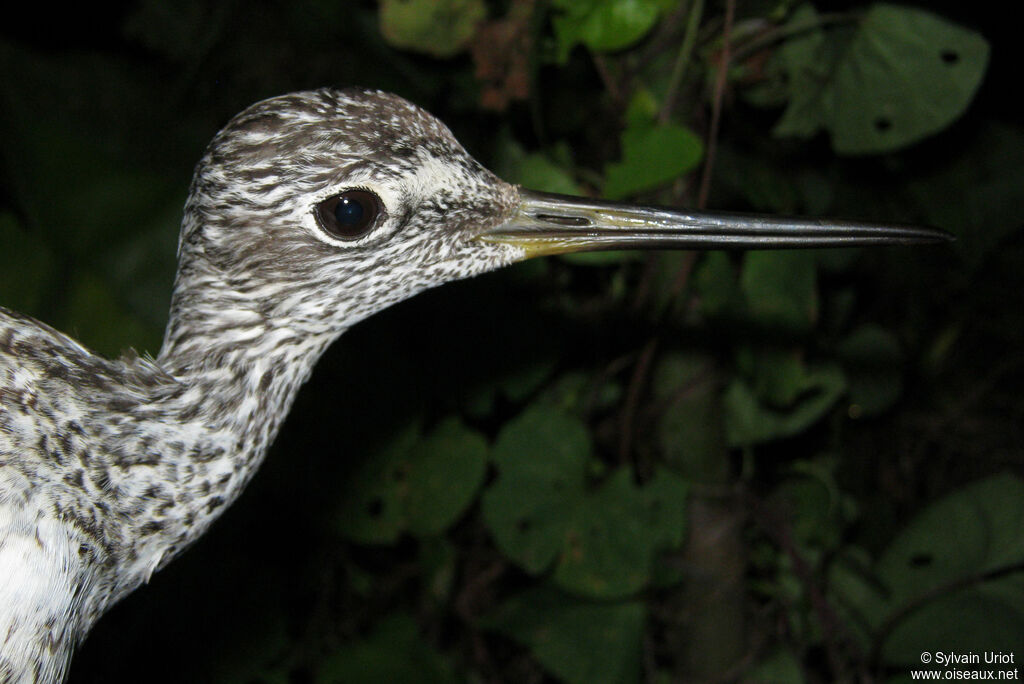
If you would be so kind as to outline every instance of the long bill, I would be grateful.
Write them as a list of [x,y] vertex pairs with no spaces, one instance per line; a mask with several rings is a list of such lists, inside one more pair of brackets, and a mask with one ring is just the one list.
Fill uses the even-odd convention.
[[941,243],[954,238],[941,230],[904,225],[871,223],[843,220],[780,217],[764,215],[681,211],[662,207],[644,206],[521,190],[521,204],[511,218],[478,236],[482,240],[514,244],[524,250],[529,257],[575,252],[626,249],[767,249],[907,245]]

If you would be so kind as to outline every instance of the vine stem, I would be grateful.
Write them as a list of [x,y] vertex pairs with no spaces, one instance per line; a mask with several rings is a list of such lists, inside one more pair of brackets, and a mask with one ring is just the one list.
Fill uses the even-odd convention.
[[706,208],[717,145],[718,135],[728,69],[730,63],[731,37],[735,14],[735,0],[727,0],[722,36],[723,44],[721,56],[716,76],[712,106],[712,115],[707,140],[705,160],[698,196],[697,207],[702,210]]
[[695,45],[700,22],[703,14],[704,0],[693,0],[688,13],[684,38],[676,57],[670,76],[669,83],[658,118],[661,123],[667,123],[671,113],[678,90],[686,71],[686,67],[690,62]]
[[836,12],[834,13],[825,13],[818,15],[812,19],[775,27],[753,38],[745,44],[737,47],[730,61],[738,62],[768,46],[800,34],[818,29],[832,24],[849,23],[856,21],[859,17],[858,13],[848,12]]
[[629,382],[625,404],[621,416],[619,448],[620,463],[626,464],[629,460],[632,447],[635,417],[638,411],[641,398],[641,392],[644,387],[652,365],[659,341],[658,336],[653,336],[646,344],[640,354]]
[[1024,563],[1014,563],[1007,565],[953,579],[927,589],[886,617],[879,629],[875,632],[870,660],[876,669],[880,667],[882,660],[882,650],[888,638],[904,619],[935,599],[991,581],[997,580],[1024,571]]
[[793,571],[803,586],[811,606],[819,621],[827,657],[834,681],[849,681],[848,667],[843,657],[844,646],[847,653],[853,657],[855,667],[862,670],[865,664],[864,657],[850,636],[848,628],[830,603],[815,570],[801,552],[793,535],[791,524],[781,514],[772,510],[759,499],[753,498],[751,502],[752,517],[790,560]]

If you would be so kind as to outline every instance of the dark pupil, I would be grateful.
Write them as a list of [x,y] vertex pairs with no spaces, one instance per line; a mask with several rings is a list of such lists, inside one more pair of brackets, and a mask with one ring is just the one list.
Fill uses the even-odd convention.
[[318,204],[315,211],[316,218],[321,228],[333,236],[344,239],[356,239],[370,232],[377,224],[382,208],[379,198],[373,193],[363,190],[350,190],[327,199]]
[[362,221],[365,214],[366,213],[362,204],[354,199],[347,197],[341,197],[335,209],[334,214],[337,221],[340,226],[356,226]]

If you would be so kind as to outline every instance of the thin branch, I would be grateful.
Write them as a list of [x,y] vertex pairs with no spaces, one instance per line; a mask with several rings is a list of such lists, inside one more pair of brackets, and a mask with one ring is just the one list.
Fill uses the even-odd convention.
[[999,567],[988,571],[968,575],[933,587],[925,591],[888,616],[876,634],[871,657],[872,664],[877,664],[881,659],[881,651],[892,631],[907,617],[935,599],[951,593],[1017,573],[1024,572],[1024,563],[1016,563]]
[[805,32],[809,32],[829,25],[841,23],[851,23],[860,18],[858,14],[850,12],[837,12],[835,13],[822,13],[812,19],[776,27],[753,38],[745,44],[737,47],[731,59],[733,63],[741,62],[749,56],[775,43],[780,42]]
[[704,0],[694,0],[688,13],[685,33],[674,63],[660,113],[658,118],[661,123],[666,123],[671,114],[679,87],[685,74],[687,66],[691,60],[703,11]]
[[727,0],[725,18],[722,33],[723,46],[720,61],[717,72],[712,103],[712,116],[709,128],[704,167],[698,197],[697,205],[700,210],[706,208],[717,145],[717,141],[728,70],[730,62],[731,36],[735,13],[736,0]]
[[635,420],[639,407],[642,390],[646,383],[658,343],[658,336],[650,339],[643,349],[638,359],[629,382],[625,404],[622,412],[619,447],[619,462],[625,464],[628,460],[632,449],[633,435],[635,427]]
[[789,523],[759,500],[755,498],[752,503],[752,517],[790,560],[793,571],[805,589],[812,608],[820,624],[827,658],[835,681],[842,681],[845,668],[842,656],[842,646],[854,656],[858,665],[863,666],[864,660],[850,636],[846,627],[828,600],[809,563],[800,551],[794,538]]
[[627,103],[617,80],[613,75],[607,59],[603,56],[591,50],[592,59],[599,76],[603,83],[612,100],[620,111],[624,111]]

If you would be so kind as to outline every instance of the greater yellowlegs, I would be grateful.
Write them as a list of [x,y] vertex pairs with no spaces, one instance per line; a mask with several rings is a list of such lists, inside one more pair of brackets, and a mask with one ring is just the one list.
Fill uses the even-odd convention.
[[399,97],[378,91],[324,89],[268,99],[240,113],[216,136],[197,166],[182,224],[178,269],[166,334],[157,358],[129,356],[113,361],[98,356],[65,335],[29,317],[0,308],[0,682],[57,682],[63,679],[72,650],[106,609],[143,583],[206,530],[253,476],[301,385],[326,347],[355,323],[422,290],[538,255],[611,248],[758,248],[904,244],[940,241],[944,235],[927,229],[842,222],[691,213],[529,192],[500,180],[471,158],[440,121]]

